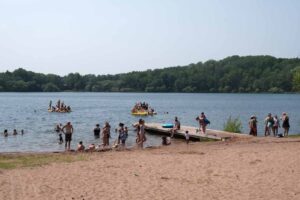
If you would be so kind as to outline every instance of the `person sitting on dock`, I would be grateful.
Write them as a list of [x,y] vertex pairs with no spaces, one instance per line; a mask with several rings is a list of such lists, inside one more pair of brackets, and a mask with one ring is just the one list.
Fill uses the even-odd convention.
[[175,117],[174,126],[171,130],[171,138],[175,137],[174,136],[174,132],[175,134],[177,130],[180,130],[180,120],[179,122],[178,117]]

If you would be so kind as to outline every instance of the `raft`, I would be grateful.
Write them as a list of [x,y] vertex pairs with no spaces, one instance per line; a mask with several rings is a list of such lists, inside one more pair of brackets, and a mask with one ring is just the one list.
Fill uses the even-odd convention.
[[147,111],[144,111],[140,112],[131,112],[132,115],[137,116],[147,116],[148,114],[148,112]]
[[50,109],[48,109],[48,112],[63,113],[70,113],[72,111],[57,111]]

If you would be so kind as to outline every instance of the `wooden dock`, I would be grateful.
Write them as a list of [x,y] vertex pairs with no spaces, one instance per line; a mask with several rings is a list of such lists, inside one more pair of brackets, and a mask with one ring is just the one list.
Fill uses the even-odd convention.
[[[201,131],[199,131],[199,127],[185,126],[181,126],[181,129],[174,133],[174,137],[177,138],[185,138],[185,131],[189,131],[190,139],[191,140],[205,140],[218,140],[225,141],[232,138],[237,137],[251,137],[250,135],[244,134],[233,133],[224,131],[209,129],[206,130],[206,134],[201,133]],[[145,123],[145,130],[149,133],[163,135],[170,136],[171,128],[164,128],[158,123]]]

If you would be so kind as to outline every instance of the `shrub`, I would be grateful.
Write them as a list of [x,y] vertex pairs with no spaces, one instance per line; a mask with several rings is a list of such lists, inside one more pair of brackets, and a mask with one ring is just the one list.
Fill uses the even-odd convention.
[[233,119],[230,115],[229,118],[228,118],[226,123],[224,124],[224,128],[223,130],[225,131],[237,133],[241,133],[242,131],[242,124],[239,118],[240,117],[234,118]]

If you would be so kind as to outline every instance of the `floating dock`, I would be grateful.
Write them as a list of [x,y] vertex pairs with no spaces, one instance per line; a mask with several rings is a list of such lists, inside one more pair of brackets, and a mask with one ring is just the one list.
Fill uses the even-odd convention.
[[[178,130],[174,133],[174,137],[177,138],[185,138],[185,131],[189,131],[190,140],[195,140],[202,141],[209,140],[218,140],[225,141],[232,138],[237,137],[252,137],[246,134],[233,133],[224,131],[210,129],[206,129],[206,134],[201,133],[201,132],[198,127],[186,126],[181,126],[180,130]],[[157,123],[145,123],[145,129],[148,133],[170,136],[171,132],[171,128],[163,128],[161,124]]]

